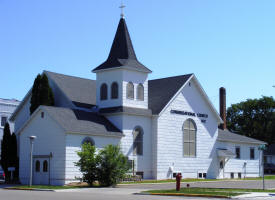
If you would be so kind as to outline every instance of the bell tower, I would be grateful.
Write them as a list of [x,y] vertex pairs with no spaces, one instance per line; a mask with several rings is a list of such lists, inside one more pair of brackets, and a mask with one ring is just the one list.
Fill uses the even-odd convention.
[[97,67],[91,71],[96,73],[97,103],[98,108],[106,108],[122,106],[125,107],[132,107],[148,109],[148,74],[153,72],[139,62],[136,56],[130,36],[126,23],[123,12],[124,5],[123,4],[119,7],[122,9],[121,16],[113,42],[107,60]]

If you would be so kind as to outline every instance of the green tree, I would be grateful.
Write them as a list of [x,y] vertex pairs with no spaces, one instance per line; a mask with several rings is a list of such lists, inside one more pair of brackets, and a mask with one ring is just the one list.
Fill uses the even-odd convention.
[[18,180],[19,174],[19,159],[17,153],[17,139],[15,133],[13,133],[10,138],[10,144],[9,148],[10,154],[10,162],[9,162],[11,167],[15,167],[14,178],[16,180]]
[[8,168],[10,165],[10,159],[11,153],[10,148],[11,140],[11,136],[9,123],[6,123],[4,128],[3,139],[1,145],[1,164],[4,171],[6,175],[6,177],[9,181],[9,177]]
[[38,74],[34,82],[32,89],[32,93],[30,110],[30,114],[31,114],[41,105],[53,106],[54,104],[54,96],[51,88],[50,88],[47,76],[44,73],[42,76],[39,74]]
[[93,185],[97,178],[97,174],[98,158],[95,153],[96,153],[96,149],[94,145],[92,145],[89,143],[85,143],[82,145],[82,149],[79,153],[78,151],[77,153],[80,158],[80,160],[74,164],[79,167],[83,175],[83,181],[88,183],[89,185]]
[[257,139],[264,141],[270,144],[275,142],[275,102],[273,97],[268,97],[264,96],[259,99],[249,99],[245,101],[236,104],[232,104],[227,110],[227,128],[231,131],[244,135]]
[[127,157],[123,155],[121,151],[119,146],[109,145],[108,144],[105,148],[100,151],[98,155],[99,157],[98,176],[98,180],[101,186],[110,186],[115,185],[119,182],[118,181],[125,177],[126,173],[128,172],[130,168]]

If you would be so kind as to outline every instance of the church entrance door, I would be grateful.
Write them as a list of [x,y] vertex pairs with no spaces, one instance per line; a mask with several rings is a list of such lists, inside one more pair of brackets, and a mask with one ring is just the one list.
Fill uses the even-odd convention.
[[33,170],[34,168],[33,179],[33,184],[40,185],[49,185],[49,158],[34,158],[34,165]]

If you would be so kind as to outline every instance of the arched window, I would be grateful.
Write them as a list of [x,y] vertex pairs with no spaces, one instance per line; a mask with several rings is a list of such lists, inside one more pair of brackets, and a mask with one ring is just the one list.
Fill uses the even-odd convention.
[[133,134],[133,155],[143,155],[143,131],[141,127],[138,127],[134,129]]
[[137,99],[143,101],[144,101],[144,88],[142,84],[139,84],[137,87]]
[[130,81],[127,85],[126,91],[127,89],[126,94],[127,98],[130,99],[134,99],[134,84],[131,82]]
[[107,97],[108,89],[107,84],[105,83],[103,83],[100,88],[100,100],[107,100],[107,99],[108,95]]
[[196,155],[196,126],[193,120],[191,119],[189,119],[185,121],[183,127],[183,155],[187,157],[195,157]]
[[93,147],[95,144],[95,143],[93,139],[89,137],[88,137],[84,138],[84,140],[82,142],[82,144],[87,143],[92,145]]
[[43,162],[43,172],[48,172],[48,162],[49,161],[45,160]]
[[113,99],[117,99],[118,97],[118,84],[115,82],[113,82],[111,86],[111,98]]
[[35,170],[36,172],[40,172],[40,161],[38,159],[35,163]]

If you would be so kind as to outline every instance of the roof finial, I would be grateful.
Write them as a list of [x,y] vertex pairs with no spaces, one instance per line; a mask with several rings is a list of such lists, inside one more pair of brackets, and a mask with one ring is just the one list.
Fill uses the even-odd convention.
[[121,1],[121,6],[119,7],[121,10],[121,16],[120,14],[121,18],[124,18],[124,14],[123,9],[126,7],[123,3],[123,1]]

